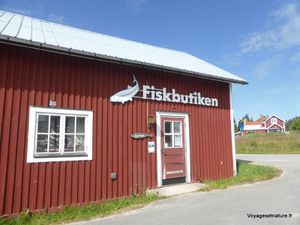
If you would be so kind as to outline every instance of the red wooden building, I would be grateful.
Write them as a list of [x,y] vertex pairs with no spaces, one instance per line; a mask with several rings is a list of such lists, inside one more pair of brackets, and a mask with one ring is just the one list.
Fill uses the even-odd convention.
[[198,182],[207,179],[217,179],[233,176],[235,172],[235,146],[234,142],[231,87],[232,83],[246,84],[245,80],[186,53],[152,46],[112,37],[6,12],[0,10],[0,183],[0,216],[13,215],[28,209],[32,211],[57,209],[66,205],[76,205],[135,194],[173,182]]

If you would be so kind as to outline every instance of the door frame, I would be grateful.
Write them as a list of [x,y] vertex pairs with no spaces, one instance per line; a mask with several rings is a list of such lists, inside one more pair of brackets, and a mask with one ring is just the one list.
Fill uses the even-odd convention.
[[161,137],[161,117],[179,117],[184,118],[185,133],[183,134],[185,138],[185,155],[186,175],[186,183],[190,183],[191,181],[191,169],[190,148],[190,138],[189,132],[190,134],[189,127],[189,117],[188,113],[167,112],[156,112],[156,129],[157,133],[156,138],[157,146],[156,144],[157,160],[157,186],[160,187],[162,186],[162,158]]

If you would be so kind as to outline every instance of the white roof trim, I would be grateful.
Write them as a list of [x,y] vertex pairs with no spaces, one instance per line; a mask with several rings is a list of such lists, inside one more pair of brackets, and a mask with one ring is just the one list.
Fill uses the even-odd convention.
[[272,115],[266,119],[263,123],[265,123],[273,117],[277,117],[275,118],[279,119],[285,123],[287,122],[283,119],[273,114],[274,115]]
[[127,40],[80,29],[50,22],[21,15],[0,10],[0,42],[25,45],[31,47],[61,52],[73,55],[105,60],[142,66],[182,73],[185,75],[236,83],[247,84],[247,81],[235,75],[206,62],[187,53],[154,46]]

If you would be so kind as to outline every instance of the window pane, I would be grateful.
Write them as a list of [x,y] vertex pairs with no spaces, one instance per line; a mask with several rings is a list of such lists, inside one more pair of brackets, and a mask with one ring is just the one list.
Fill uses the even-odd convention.
[[77,133],[84,133],[85,131],[85,118],[83,117],[77,117],[76,132]]
[[177,134],[174,136],[174,147],[181,147],[182,145],[182,136]]
[[181,133],[181,122],[174,122],[174,133]]
[[48,133],[48,126],[49,116],[45,115],[39,115],[38,118],[38,132],[41,133]]
[[84,135],[76,135],[76,151],[84,151],[84,143],[85,139]]
[[49,151],[52,152],[58,152],[59,150],[59,135],[50,135],[50,144]]
[[172,129],[171,130],[172,122],[165,122],[164,132],[167,133],[171,133]]
[[65,138],[65,148],[64,150],[65,152],[74,151],[74,135],[66,135]]
[[173,147],[172,136],[173,135],[165,135],[165,148],[172,147]]
[[59,133],[60,131],[60,116],[51,116],[50,123],[50,132],[53,133]]
[[36,152],[47,152],[48,136],[49,135],[37,135],[37,147]]
[[65,132],[68,133],[74,133],[74,127],[75,121],[75,117],[66,117]]

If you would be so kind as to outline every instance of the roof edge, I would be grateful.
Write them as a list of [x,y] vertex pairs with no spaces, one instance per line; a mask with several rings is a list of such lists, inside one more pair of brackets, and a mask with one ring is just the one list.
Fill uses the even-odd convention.
[[0,34],[0,42],[8,44],[21,46],[31,48],[48,51],[63,54],[75,56],[83,58],[96,59],[102,61],[107,61],[121,64],[125,64],[144,67],[147,68],[164,71],[180,73],[189,76],[219,81],[233,83],[242,84],[244,85],[249,83],[243,79],[239,80],[237,79],[223,78],[209,74],[199,73],[192,71],[174,68],[175,67],[169,67],[156,64],[147,63],[139,61],[110,56],[83,51],[48,44],[22,39],[14,37],[3,35]]

